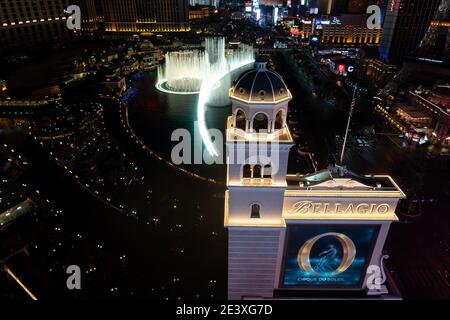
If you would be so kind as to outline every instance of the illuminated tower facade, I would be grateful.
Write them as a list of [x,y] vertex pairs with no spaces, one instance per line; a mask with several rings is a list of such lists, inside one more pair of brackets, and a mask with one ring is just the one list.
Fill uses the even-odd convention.
[[440,0],[430,0],[426,1],[418,0],[390,0],[387,6],[387,10],[384,22],[383,31],[380,44],[380,54],[383,59],[399,65],[403,62],[403,58],[414,51],[419,44],[431,22]]
[[450,62],[450,0],[441,0],[427,31],[415,52],[416,56],[426,57],[432,59]]
[[239,299],[245,296],[271,297],[273,293],[273,277],[275,272],[282,221],[283,198],[286,186],[286,175],[289,152],[293,145],[293,141],[286,123],[288,104],[292,96],[280,75],[268,69],[265,62],[258,62],[256,69],[244,73],[236,80],[235,85],[229,90],[232,103],[232,116],[228,119],[226,143],[229,152],[227,186],[225,209],[225,224],[228,229],[229,240],[228,297],[232,299]]
[[228,298],[235,300],[256,298],[260,299],[281,297],[300,298],[306,294],[322,292],[326,295],[332,290],[338,295],[345,291],[358,297],[396,295],[384,283],[387,278],[384,273],[382,252],[391,222],[397,220],[395,213],[398,201],[406,196],[389,176],[360,176],[341,168],[334,167],[307,175],[287,174],[288,158],[293,142],[286,120],[291,93],[280,75],[268,69],[265,62],[256,62],[256,69],[244,72],[235,82],[229,93],[232,103],[232,115],[228,118],[226,134],[227,158],[227,190],[225,194],[225,226],[228,230]]
[[[444,82],[450,81],[449,71],[447,66],[450,62],[450,0],[435,0],[422,3],[435,10],[427,14],[430,18],[424,28],[424,34],[420,41],[416,43],[412,50],[409,51],[398,74],[378,93],[379,97],[384,98],[395,93],[399,86],[405,83],[421,82],[425,81],[433,84],[437,80]],[[385,57],[384,53],[391,48],[383,42],[380,47],[382,57]],[[389,7],[387,8],[394,11],[391,14],[391,18],[397,18],[394,14],[400,10],[397,6]],[[388,23],[389,9],[386,18],[385,27]],[[396,4],[391,0],[390,4]],[[401,36],[406,38],[402,32]],[[384,35],[385,40],[389,38]]]

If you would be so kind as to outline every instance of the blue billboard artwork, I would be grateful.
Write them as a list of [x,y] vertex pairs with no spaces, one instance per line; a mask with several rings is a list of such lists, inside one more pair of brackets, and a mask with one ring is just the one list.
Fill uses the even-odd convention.
[[379,231],[379,226],[366,225],[362,226],[336,225],[290,225],[287,230],[285,253],[282,273],[281,286],[285,288],[312,288],[316,289],[327,288],[332,289],[336,288],[357,289],[362,288],[362,283]]

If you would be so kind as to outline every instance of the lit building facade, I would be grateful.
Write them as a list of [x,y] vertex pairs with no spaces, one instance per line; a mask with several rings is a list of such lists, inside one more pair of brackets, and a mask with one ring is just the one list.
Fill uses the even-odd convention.
[[388,4],[383,27],[383,32],[380,45],[380,54],[381,58],[395,64],[400,64],[405,56],[413,52],[418,46],[429,26],[440,0],[390,0]]
[[189,31],[189,4],[188,0],[130,0],[126,1],[118,0],[102,0],[102,10],[104,15],[105,31],[110,32],[136,33],[155,32],[182,32]]
[[6,80],[4,80],[0,79],[0,98],[2,99],[6,99],[8,96],[8,89]]
[[389,64],[383,60],[370,58],[360,58],[357,66],[356,71],[358,79],[362,80],[366,83],[371,87],[376,88],[383,86],[395,76],[397,71],[397,66],[395,65]]
[[189,4],[192,6],[212,6],[217,8],[219,6],[220,2],[219,0],[189,0]]
[[[378,45],[381,39],[382,29],[369,29],[363,24],[336,24],[330,23],[324,24],[322,23],[320,31],[318,30],[321,35],[320,40],[322,44],[351,45],[360,45],[367,44]],[[309,39],[312,34],[312,24],[308,22],[301,24],[303,25],[301,35],[301,39]]]
[[37,45],[49,42],[65,40],[71,37],[74,34],[66,27],[66,17],[64,11],[68,7],[70,0],[50,0],[42,1],[24,0],[18,1],[0,0],[0,36],[2,44],[0,47],[0,52],[6,51],[15,47]]
[[81,14],[82,25],[81,26],[84,33],[90,34],[98,30],[99,24],[101,20],[100,12],[98,12],[97,7],[96,0],[75,0],[70,2],[72,4],[76,4],[80,6]]
[[368,295],[378,295],[387,294],[384,286],[368,288],[370,270],[382,270],[382,250],[391,222],[397,220],[395,213],[398,200],[406,196],[389,176],[355,176],[340,170],[341,174],[327,170],[304,176],[286,174],[290,149],[294,144],[286,120],[289,102],[292,96],[280,75],[267,69],[266,64],[259,61],[257,69],[243,73],[230,90],[232,113],[228,120],[226,143],[228,149],[227,168],[227,190],[225,196],[225,225],[228,230],[228,299],[299,297],[301,293],[316,291],[348,291],[363,292]]
[[206,18],[210,16],[211,12],[209,7],[191,7],[189,10],[189,20],[205,19]]
[[[0,36],[2,40],[2,45],[0,48],[0,52],[4,52],[17,47],[27,47],[50,43],[72,40],[77,33],[82,34],[91,34],[97,30],[99,25],[100,19],[97,10],[95,0],[47,0],[43,1],[25,0],[16,1],[0,0]],[[65,11],[69,5],[79,5],[81,14],[81,28],[80,32],[71,30],[67,27],[67,14]]]
[[[448,147],[450,144],[450,86],[447,84],[436,84],[432,90],[419,90],[409,91],[406,95],[406,103],[395,103],[393,110],[389,111],[380,104],[376,105],[375,110],[378,114],[386,119],[392,127],[403,133],[420,132],[430,141],[434,144],[440,145]],[[415,142],[419,142],[418,138]]]
[[430,123],[427,125],[431,128],[429,138],[431,139],[435,139],[438,143],[446,146],[450,145],[450,87],[447,83],[441,85],[437,84],[428,95],[422,95],[411,91],[408,94],[415,105],[431,119]]
[[438,64],[450,62],[450,36],[449,38],[450,30],[450,0],[441,0],[439,5],[428,28],[428,29],[418,47],[412,56],[417,58],[421,61],[438,63]]
[[[385,99],[396,95],[401,86],[410,83],[412,87],[418,84],[422,84],[427,87],[438,79],[440,83],[450,83],[450,74],[449,70],[450,58],[450,38],[449,34],[450,26],[450,0],[440,0],[424,35],[417,47],[405,57],[401,70],[397,73],[396,77],[385,86],[378,94],[379,97]],[[387,35],[383,34],[383,42],[380,47],[380,52],[383,57],[383,53],[389,52],[390,47],[384,42]],[[395,11],[396,6],[387,8]],[[432,5],[436,4],[430,1],[425,3]],[[409,36],[405,32],[405,37]],[[394,2],[389,3],[394,5]],[[401,33],[400,37],[404,36]]]

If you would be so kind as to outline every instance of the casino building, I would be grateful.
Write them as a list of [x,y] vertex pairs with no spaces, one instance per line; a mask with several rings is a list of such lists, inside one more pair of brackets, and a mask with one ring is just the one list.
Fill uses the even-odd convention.
[[34,46],[55,41],[63,41],[73,38],[73,33],[66,27],[66,18],[64,11],[71,2],[67,0],[37,1],[30,0],[25,0],[21,1],[0,1],[0,36],[1,42],[0,49],[0,53],[4,53],[19,46]]
[[227,190],[225,196],[225,226],[228,230],[228,299],[299,297],[312,292],[332,293],[349,292],[359,296],[380,296],[389,292],[383,284],[384,277],[382,251],[391,223],[397,220],[395,212],[398,201],[406,196],[390,176],[357,176],[337,167],[304,176],[286,174],[290,149],[294,144],[286,120],[291,93],[280,75],[268,69],[266,63],[257,61],[257,67],[240,75],[229,92],[232,103],[232,116],[228,117],[226,143],[228,149],[227,168]]
[[185,0],[130,0],[126,1],[118,0],[102,0],[101,2],[104,15],[105,31],[108,33],[131,33],[172,32],[186,32],[190,30],[189,21],[189,13],[188,2]]

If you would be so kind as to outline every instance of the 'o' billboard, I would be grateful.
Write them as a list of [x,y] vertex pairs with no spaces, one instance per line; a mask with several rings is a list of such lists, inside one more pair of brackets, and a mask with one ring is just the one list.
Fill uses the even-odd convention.
[[362,287],[362,283],[373,249],[379,230],[379,226],[366,225],[362,226],[336,225],[288,225],[281,283],[282,288],[313,288],[317,289],[326,288],[332,289],[337,288],[357,289]]

